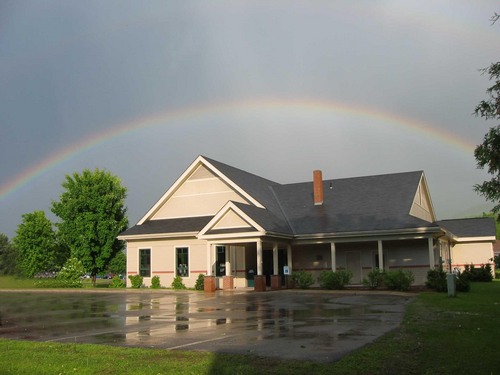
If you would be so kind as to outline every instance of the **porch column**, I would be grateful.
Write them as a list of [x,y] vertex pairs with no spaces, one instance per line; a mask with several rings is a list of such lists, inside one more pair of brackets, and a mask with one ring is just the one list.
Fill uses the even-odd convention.
[[432,237],[429,237],[428,240],[429,261],[429,265],[431,270],[433,270],[435,267],[434,245],[434,242]]
[[226,276],[230,276],[232,275],[231,268],[231,261],[232,263],[230,247],[229,246],[225,246],[225,260],[226,258],[225,265],[225,274]]
[[291,276],[293,271],[292,268],[292,260],[293,262],[292,255],[292,246],[289,244],[287,244],[287,257],[288,275],[285,276],[285,281],[287,289],[288,288],[293,288],[294,284]]
[[204,279],[204,291],[207,292],[211,293],[215,292],[216,288],[216,278],[213,274],[212,265],[212,257],[214,245],[208,242],[207,243],[207,275]]
[[207,242],[207,276],[212,276],[212,258],[211,260],[212,254],[212,244]]
[[278,259],[278,243],[274,243],[273,246],[273,275],[277,275],[279,274]]
[[262,255],[263,248],[261,239],[258,239],[256,243],[257,251],[257,275],[254,276],[254,290],[257,292],[265,291],[266,289],[266,278],[263,274],[263,259]]
[[290,244],[288,244],[287,247],[287,265],[289,269],[290,275],[292,272],[292,260],[293,262],[292,255],[292,248]]
[[257,275],[259,275],[259,276],[263,274],[263,268],[262,249],[262,242],[259,238],[256,243],[257,249]]
[[281,276],[279,275],[278,254],[278,243],[274,243],[273,246],[273,274],[271,277],[271,289],[276,290],[281,289]]
[[217,259],[216,250],[216,246],[215,244],[211,244],[211,252],[210,250],[211,256],[211,261],[210,268],[213,276],[216,276],[216,272],[215,265]]
[[333,242],[330,243],[331,257],[331,267],[332,271],[336,272],[336,250],[335,243]]
[[380,270],[384,271],[385,269],[384,261],[383,256],[383,249],[382,240],[378,240],[378,250],[379,268]]

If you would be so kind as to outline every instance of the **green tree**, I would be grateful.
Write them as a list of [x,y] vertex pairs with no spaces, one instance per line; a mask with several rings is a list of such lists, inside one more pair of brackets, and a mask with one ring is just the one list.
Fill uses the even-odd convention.
[[52,212],[60,218],[60,222],[56,224],[61,241],[70,249],[71,255],[81,261],[86,271],[91,274],[95,286],[96,275],[106,270],[110,262],[123,248],[123,242],[116,239],[117,235],[128,227],[125,204],[126,189],[122,187],[120,179],[106,171],[97,169],[93,171],[85,169],[81,174],[75,173],[71,176],[67,175],[62,185],[65,190],[60,196],[60,200],[52,203]]
[[15,248],[6,235],[0,232],[0,274],[7,275],[11,275],[16,273],[17,252]]
[[110,262],[108,268],[108,272],[114,275],[121,275],[125,274],[126,270],[126,256],[124,252],[120,250]]
[[[478,167],[482,169],[486,167],[488,172],[492,176],[491,180],[475,185],[475,190],[489,201],[497,203],[493,210],[497,215],[500,211],[500,124],[489,129],[488,133],[484,136],[483,143],[476,147],[474,153]],[[500,120],[500,61],[493,63],[488,67],[481,70],[483,74],[486,74],[493,83],[486,91],[488,98],[480,102],[475,109],[475,114],[487,120],[492,120],[496,121]],[[496,13],[491,19],[493,24],[499,19],[500,15]]]
[[51,223],[43,211],[35,211],[31,213],[22,214],[22,222],[18,227],[16,234],[13,240],[15,246],[18,251],[17,265],[20,272],[23,276],[31,277],[40,272],[49,271],[53,271],[56,266],[55,262],[56,258],[56,236]]

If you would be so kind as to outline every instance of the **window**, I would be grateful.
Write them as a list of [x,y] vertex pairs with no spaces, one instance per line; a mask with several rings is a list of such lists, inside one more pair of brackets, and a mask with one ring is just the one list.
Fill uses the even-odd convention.
[[225,246],[216,246],[216,276],[225,276],[226,274],[225,265],[226,267],[226,251]]
[[184,277],[188,277],[189,273],[189,265],[188,248],[186,247],[178,247],[180,248],[176,248],[176,275],[179,276]]
[[146,277],[150,277],[151,273],[151,249],[139,249],[139,272],[140,276]]

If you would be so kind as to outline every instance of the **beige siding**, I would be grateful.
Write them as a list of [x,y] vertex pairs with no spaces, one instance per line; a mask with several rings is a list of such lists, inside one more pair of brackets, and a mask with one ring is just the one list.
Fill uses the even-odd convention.
[[[426,280],[427,272],[429,268],[428,247],[428,243],[426,239],[424,240],[388,241],[383,241],[384,257],[386,263],[385,268],[390,271],[401,269],[412,272],[415,277],[415,285],[423,285]],[[352,281],[353,284],[360,284],[363,278],[367,277],[368,273],[376,266],[375,260],[378,255],[378,247],[377,242],[370,242],[346,243],[336,243],[336,256],[337,270],[342,269],[349,269],[348,261],[351,260],[351,267],[355,265],[356,269],[351,271],[360,273],[357,279]],[[293,247],[293,267],[294,271],[305,270],[312,273],[315,281],[322,271],[331,269],[330,244],[323,244],[321,245],[305,245]],[[356,261],[359,256],[359,262]]]
[[[149,287],[151,284],[151,278],[157,274],[160,278],[161,286],[169,288],[176,274],[175,270],[176,260],[176,247],[188,247],[189,251],[189,277],[183,277],[184,284],[188,287],[194,287],[199,274],[207,274],[207,243],[196,239],[175,240],[129,241],[127,245],[127,275],[139,274],[139,249],[151,248],[151,277],[144,278],[143,284]],[[234,283],[235,287],[246,287],[246,270],[245,253],[247,250],[245,246],[239,245],[232,246],[226,245],[231,258],[231,273],[235,278]],[[130,288],[130,281],[127,276],[127,285]],[[222,286],[222,280],[218,283]]]
[[[173,280],[176,274],[175,269],[176,259],[176,247],[187,247],[189,250],[189,276],[183,278],[184,284],[188,287],[194,287],[198,274],[207,274],[207,247],[206,242],[195,239],[180,240],[134,241],[127,242],[127,275],[139,274],[139,249],[147,248],[151,248],[151,277],[145,277],[143,282],[145,286],[150,286],[152,277],[158,275],[160,278],[160,282],[163,287],[170,287]],[[127,286],[130,286],[130,281],[127,277]]]
[[424,182],[424,179],[421,180],[414,198],[410,212],[411,215],[427,221],[432,223],[434,220],[432,212],[432,206],[429,193]]
[[415,278],[414,285],[422,285],[426,283],[427,273],[430,268],[428,242],[426,238],[421,240],[395,241],[384,241],[383,246],[386,259],[386,270],[391,271],[399,269],[412,272]]
[[203,216],[215,215],[229,200],[245,203],[249,203],[243,198],[220,178],[213,174],[203,166],[201,166],[189,177],[188,177],[157,211],[151,219],[162,219],[182,217]]
[[494,257],[493,250],[493,246],[491,242],[478,242],[476,243],[461,243],[456,245],[452,247],[451,253],[452,259],[452,267],[458,267],[461,269],[463,269],[465,265],[475,264],[473,265],[477,266],[488,263],[493,264],[493,263],[490,259]]
[[214,225],[213,229],[217,229],[238,228],[247,228],[251,227],[249,224],[233,211],[231,210],[230,210]]
[[292,266],[293,272],[303,271],[310,272],[313,276],[315,283],[313,286],[319,286],[317,279],[322,271],[327,270],[331,270],[331,261],[330,244],[323,244],[319,245],[309,245],[293,246],[293,264]]
[[429,251],[427,239],[423,240],[393,241],[384,241],[383,244],[384,251],[386,258],[386,263],[388,267],[396,268],[398,267],[403,268],[407,267],[422,266],[429,268]]

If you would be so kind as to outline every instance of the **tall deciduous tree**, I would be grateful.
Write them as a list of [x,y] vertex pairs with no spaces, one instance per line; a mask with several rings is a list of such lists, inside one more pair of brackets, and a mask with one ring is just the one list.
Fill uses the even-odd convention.
[[16,273],[17,252],[15,248],[11,243],[6,235],[0,232],[0,274],[9,275]]
[[19,270],[24,276],[31,277],[40,272],[49,271],[53,271],[55,267],[56,253],[56,236],[51,223],[43,211],[35,211],[31,213],[22,214],[22,221],[17,230],[13,242],[18,252],[17,264]]
[[96,275],[106,270],[109,263],[123,247],[123,242],[116,239],[117,235],[128,227],[125,203],[126,189],[122,187],[120,179],[106,171],[96,169],[92,171],[86,169],[81,174],[75,173],[71,176],[67,175],[62,185],[65,190],[61,195],[59,202],[52,202],[52,212],[62,220],[57,225],[61,240],[70,248],[71,256],[80,260],[85,268],[86,272],[90,273],[95,284]]
[[[488,173],[492,176],[491,180],[475,185],[475,190],[482,195],[488,200],[497,203],[493,210],[497,215],[500,211],[500,123],[489,129],[488,133],[484,136],[483,143],[477,146],[474,153],[478,167],[482,169],[487,167]],[[486,91],[488,98],[480,102],[475,109],[475,114],[487,120],[500,121],[500,61],[499,61],[482,70],[483,74],[486,74],[493,83]],[[499,14],[495,13],[491,20],[493,24],[500,18]]]

